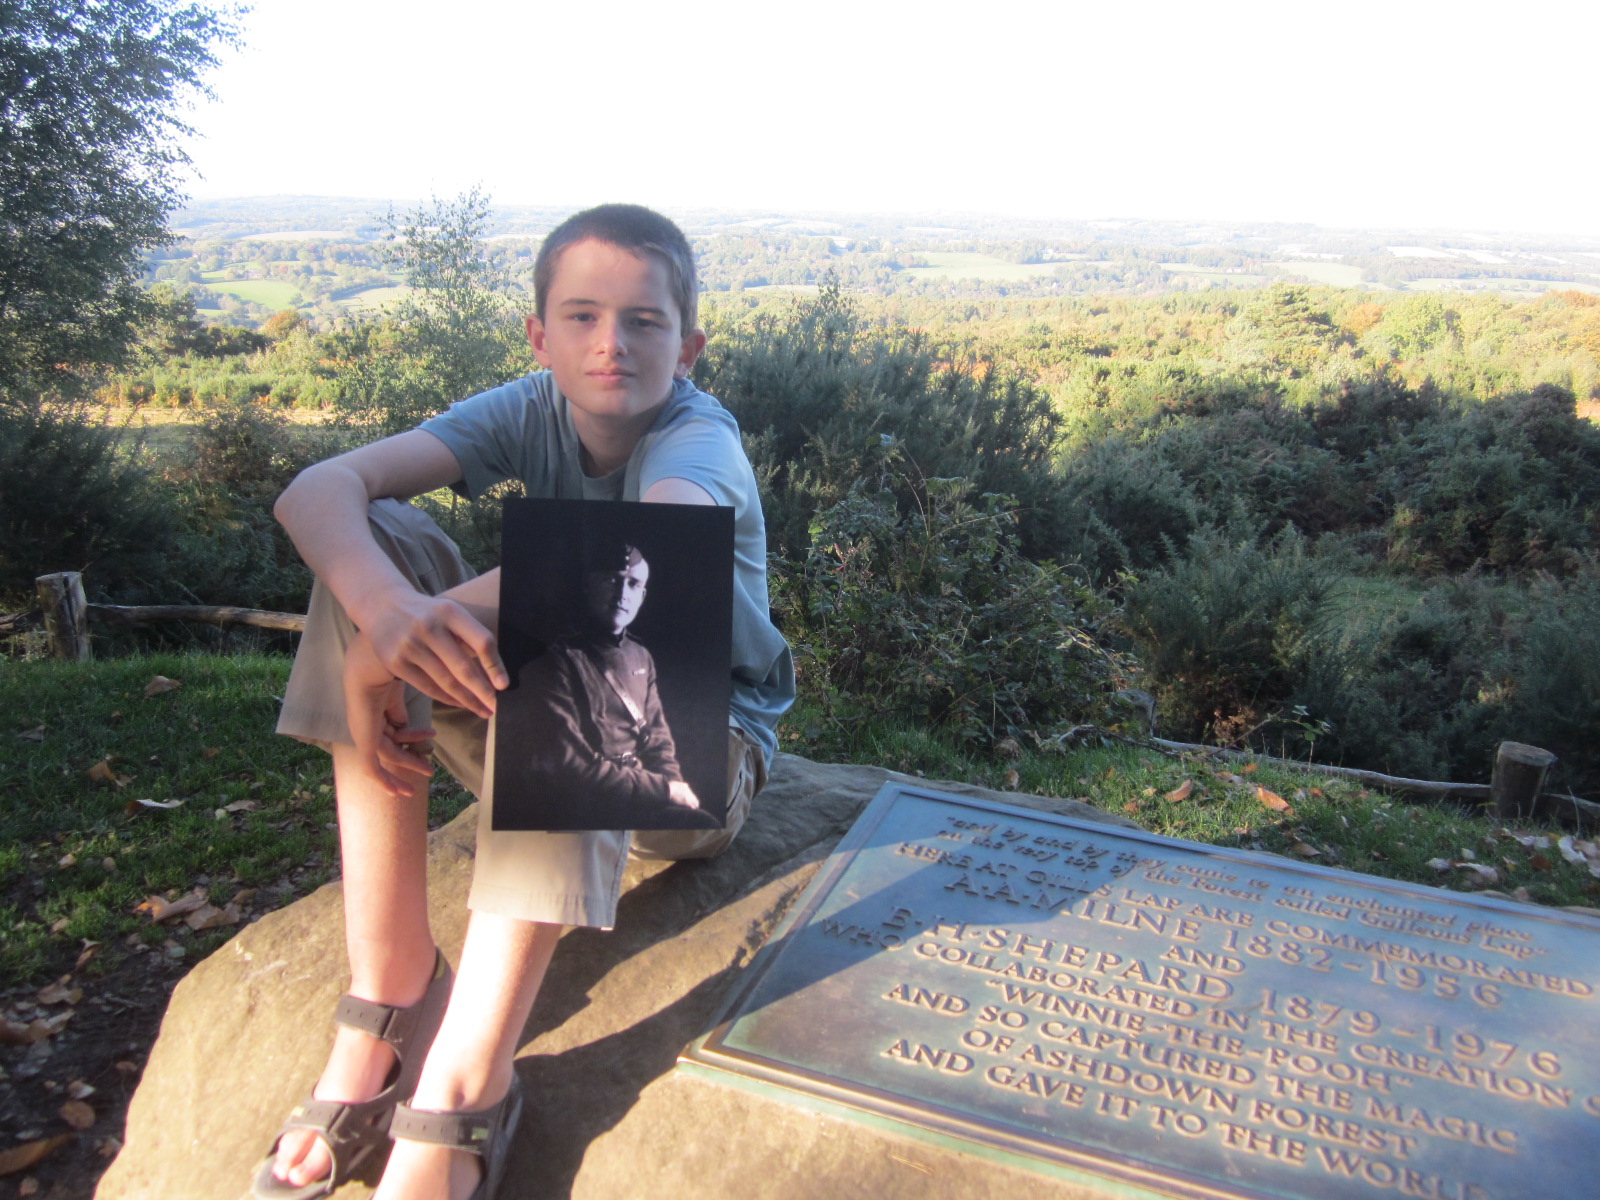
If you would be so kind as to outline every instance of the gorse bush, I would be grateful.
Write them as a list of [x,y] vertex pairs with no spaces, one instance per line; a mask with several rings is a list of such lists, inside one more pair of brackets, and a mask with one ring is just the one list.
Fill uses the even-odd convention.
[[913,469],[930,478],[961,476],[979,491],[1013,496],[1021,542],[1031,556],[1054,554],[1055,532],[1049,517],[1055,489],[1051,471],[1060,421],[1046,395],[1023,378],[1005,371],[946,359],[923,336],[909,330],[884,331],[867,327],[837,287],[829,287],[784,313],[763,312],[748,324],[718,327],[695,372],[698,384],[718,397],[739,420],[752,464],[761,483],[770,545],[782,557],[800,559],[806,554],[813,517],[843,500],[858,482],[882,483],[881,447],[893,443]]
[[1039,730],[1065,721],[1104,720],[1110,694],[1123,682],[1125,666],[1100,645],[1100,626],[1108,610],[1089,590],[1055,566],[1032,562],[1020,553],[1013,509],[1007,497],[973,494],[966,479],[911,479],[890,471],[882,489],[863,483],[812,521],[809,552],[800,563],[777,564],[772,576],[774,609],[795,648],[802,686],[841,718],[890,713],[942,726],[964,739],[986,739],[1006,731]]
[[30,604],[37,576],[60,571],[86,571],[92,593],[149,599],[172,579],[172,554],[183,525],[183,507],[133,451],[132,438],[83,406],[54,403],[31,397],[0,397],[0,606],[18,608]]
[[1289,529],[1266,541],[1252,533],[1206,527],[1193,534],[1181,548],[1168,540],[1166,562],[1129,583],[1121,620],[1155,686],[1165,723],[1182,735],[1237,743],[1295,704],[1297,682],[1309,672],[1327,669],[1323,661],[1330,653],[1327,604],[1339,576],[1309,554],[1303,538]]

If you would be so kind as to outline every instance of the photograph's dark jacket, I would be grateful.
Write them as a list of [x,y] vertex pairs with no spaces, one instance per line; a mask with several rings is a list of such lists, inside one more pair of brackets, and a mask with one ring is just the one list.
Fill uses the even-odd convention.
[[669,783],[682,778],[671,734],[658,696],[654,663],[649,651],[625,632],[619,637],[579,635],[560,638],[523,671],[520,687],[527,690],[530,744],[520,752],[531,756],[532,781],[568,796],[595,820],[597,828],[632,828],[629,812],[655,805],[670,806]]

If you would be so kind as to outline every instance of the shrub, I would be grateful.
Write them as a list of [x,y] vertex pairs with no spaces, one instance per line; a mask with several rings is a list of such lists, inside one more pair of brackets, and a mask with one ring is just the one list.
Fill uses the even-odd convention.
[[8,608],[30,604],[38,575],[65,570],[84,571],[91,594],[141,598],[159,590],[171,572],[170,558],[183,524],[180,506],[158,486],[131,438],[95,419],[85,407],[44,402],[34,397],[0,397],[0,597]]
[[888,333],[864,327],[851,303],[832,285],[787,313],[761,313],[748,325],[717,330],[695,373],[698,382],[730,408],[745,431],[747,452],[761,482],[770,543],[776,554],[796,560],[805,556],[812,517],[844,500],[860,479],[883,483],[881,449],[893,444],[916,471],[928,477],[964,477],[980,492],[1006,493],[1016,499],[1017,531],[1028,554],[1041,557],[1054,554],[1052,465],[1060,422],[1046,395],[1024,379],[995,367],[945,359],[919,332],[903,330]]
[[1167,562],[1129,585],[1123,621],[1160,700],[1164,719],[1181,735],[1240,742],[1293,704],[1298,680],[1309,671],[1327,669],[1321,661],[1332,653],[1328,603],[1338,576],[1307,553],[1304,540],[1290,528],[1265,541],[1258,533],[1207,527],[1193,534],[1182,549],[1167,541]]
[[948,727],[967,740],[1068,722],[1103,719],[1108,696],[1120,684],[1120,666],[1094,640],[1106,608],[1056,566],[1031,562],[1019,553],[1014,510],[1007,498],[990,494],[973,497],[966,479],[925,479],[915,486],[902,475],[887,478],[902,494],[861,483],[812,522],[809,551],[799,564],[778,564],[772,575],[775,612],[795,648],[802,690],[821,699],[835,716],[894,714]]

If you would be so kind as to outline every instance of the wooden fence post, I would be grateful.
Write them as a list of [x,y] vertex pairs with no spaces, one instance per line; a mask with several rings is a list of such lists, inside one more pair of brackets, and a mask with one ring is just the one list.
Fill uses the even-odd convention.
[[1558,758],[1552,752],[1526,744],[1510,741],[1499,744],[1494,764],[1491,782],[1491,796],[1496,817],[1507,820],[1532,815],[1543,791],[1546,774]]
[[87,661],[93,658],[88,625],[88,612],[81,572],[62,572],[36,577],[37,594],[43,611],[46,628],[50,636],[52,656],[79,661]]

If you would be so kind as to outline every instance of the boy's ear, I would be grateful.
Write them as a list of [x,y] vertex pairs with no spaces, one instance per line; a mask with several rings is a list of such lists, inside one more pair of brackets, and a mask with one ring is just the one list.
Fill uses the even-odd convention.
[[707,335],[697,327],[684,339],[675,371],[675,378],[687,378],[707,342]]
[[536,360],[540,365],[549,368],[551,364],[546,344],[544,326],[542,321],[537,314],[532,314],[526,317],[525,323],[528,339]]

